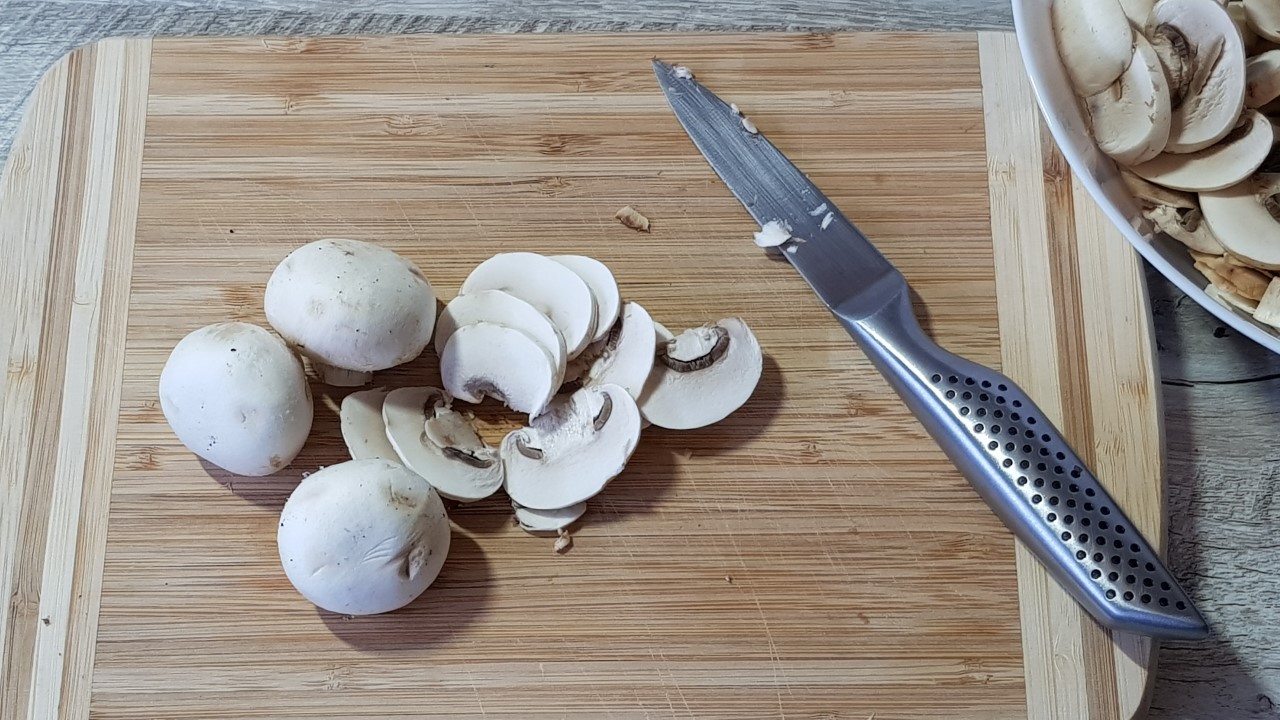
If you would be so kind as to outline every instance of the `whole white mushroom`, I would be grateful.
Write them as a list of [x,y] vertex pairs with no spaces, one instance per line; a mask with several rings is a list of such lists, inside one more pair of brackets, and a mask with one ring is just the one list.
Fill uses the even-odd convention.
[[291,463],[303,447],[312,426],[314,412],[310,390],[300,361],[279,338],[260,326],[242,322],[225,322],[206,326],[190,332],[174,346],[160,374],[158,392],[162,412],[179,440],[194,454],[217,466],[237,475],[264,476],[277,472]]
[[314,605],[331,612],[350,615],[367,615],[393,611],[410,603],[431,585],[441,570],[450,546],[451,528],[441,497],[423,478],[402,465],[380,458],[345,461],[311,474],[297,486],[283,508],[278,529],[278,548],[285,574],[298,592]]
[[433,336],[437,312],[436,297],[428,280],[412,262],[391,250],[366,242],[348,239],[320,239],[295,249],[278,264],[267,283],[263,305],[268,321],[292,347],[311,359],[324,382],[341,386],[359,386],[371,381],[371,372],[400,365],[419,356]]

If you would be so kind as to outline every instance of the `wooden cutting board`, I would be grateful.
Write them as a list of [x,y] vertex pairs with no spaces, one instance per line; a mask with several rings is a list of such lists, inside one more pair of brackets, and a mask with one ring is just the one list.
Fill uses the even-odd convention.
[[[315,39],[117,40],[79,50],[52,69],[34,96],[0,186],[0,343],[7,361],[0,440],[0,621],[3,718],[829,718],[1116,719],[1140,713],[1151,680],[1151,643],[1101,630],[1064,595],[994,518],[793,271],[764,257],[749,241],[755,226],[679,130],[649,70],[652,55],[689,65],[720,95],[739,104],[904,270],[927,328],[944,346],[1013,375],[1059,424],[1146,533],[1163,545],[1162,434],[1146,296],[1135,256],[1079,187],[1040,124],[1012,37],[1004,34],[629,34]],[[739,314],[755,329],[768,360],[751,402],[720,425],[689,432],[648,431],[627,470],[592,504],[566,555],[515,528],[501,497],[454,510],[454,545],[438,583],[408,608],[382,616],[349,619],[317,611],[291,589],[279,568],[274,533],[279,508],[304,473],[345,458],[331,402],[341,395],[320,385],[314,437],[292,467],[269,479],[232,478],[201,463],[175,441],[156,403],[156,376],[170,348],[191,328],[230,318],[264,323],[260,296],[272,267],[292,248],[325,235],[375,240],[414,259],[447,300],[473,265],[501,250],[591,254],[613,267],[624,292],[672,329]],[[378,378],[390,384],[431,383],[436,363],[432,354]],[[628,203],[652,219],[652,233],[635,233],[612,219]]]

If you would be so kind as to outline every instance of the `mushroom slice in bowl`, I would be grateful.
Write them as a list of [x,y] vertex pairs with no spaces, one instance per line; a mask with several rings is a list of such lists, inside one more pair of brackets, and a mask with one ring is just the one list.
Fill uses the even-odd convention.
[[442,310],[438,319],[434,344],[438,355],[443,355],[446,344],[458,327],[484,321],[521,331],[539,343],[550,356],[553,364],[563,371],[568,356],[563,337],[553,322],[533,305],[515,296],[500,290],[484,290],[455,296]]
[[1245,106],[1249,108],[1262,108],[1280,96],[1280,49],[1264,52],[1247,60],[1246,65]]
[[567,267],[579,276],[589,286],[596,304],[596,324],[589,342],[598,342],[605,337],[618,319],[622,303],[617,283],[613,274],[605,264],[590,257],[578,255],[557,255],[549,258]]
[[1257,267],[1269,270],[1280,270],[1280,174],[1265,173],[1256,175],[1236,185],[1220,190],[1199,193],[1200,204],[1204,217],[1214,235],[1228,252]]
[[477,322],[457,329],[449,339],[440,358],[440,373],[445,390],[455,398],[471,403],[479,403],[486,397],[497,399],[511,409],[532,416],[542,413],[562,382],[563,374],[543,347],[528,335],[518,330],[487,322]]
[[761,375],[763,362],[760,346],[747,324],[739,318],[726,318],[716,322],[687,330],[658,348],[656,360],[641,395],[639,406],[646,420],[657,426],[669,429],[692,429],[719,422],[744,404],[753,393]]
[[1243,0],[1243,9],[1248,27],[1261,37],[1273,43],[1280,43],[1280,6],[1272,0]]
[[585,502],[580,502],[565,508],[538,510],[524,507],[513,501],[512,504],[515,517],[521,529],[532,534],[556,534],[576,521],[585,513],[587,506]]
[[352,459],[356,460],[378,458],[400,463],[399,455],[389,441],[383,417],[383,407],[388,391],[383,387],[349,393],[340,404],[340,429],[345,444]]
[[473,502],[492,495],[502,484],[502,465],[496,449],[486,445],[465,417],[450,407],[451,399],[442,390],[432,387],[407,387],[394,390],[388,394],[382,408],[387,436],[403,463],[422,477],[443,496],[461,502]]
[[1135,36],[1135,52],[1133,61],[1121,77],[1107,89],[1085,98],[1094,136],[1100,149],[1120,163],[1128,165],[1140,163],[1155,157],[1165,149],[1169,137],[1171,112],[1169,89],[1160,61],[1149,43],[1140,36]]
[[569,361],[581,353],[589,343],[596,327],[596,304],[590,288],[579,275],[567,267],[545,256],[527,252],[500,253],[484,261],[471,272],[462,285],[460,295],[492,289],[501,290],[528,302],[549,318],[562,333]]
[[1233,130],[1219,142],[1207,148],[1191,153],[1164,153],[1147,162],[1131,167],[1133,173],[1152,182],[1169,188],[1193,191],[1217,190],[1237,184],[1251,175],[1267,160],[1275,141],[1274,127],[1266,116],[1254,110],[1245,110]]
[[501,455],[505,468],[505,488],[512,500],[525,508],[547,510],[565,508],[586,501],[597,494],[622,471],[637,446],[640,434],[640,414],[635,402],[624,388],[616,385],[602,385],[578,390],[568,395],[557,396],[545,413],[532,419],[529,426],[510,432],[501,443]]
[[1203,218],[1203,214],[1198,207],[1188,208],[1177,208],[1166,204],[1143,210],[1143,215],[1152,222],[1159,231],[1163,232],[1189,248],[1207,254],[1220,255],[1226,252]]
[[1080,94],[1086,96],[1101,92],[1113,84],[1130,64],[1132,57],[1133,33],[1120,0],[1058,0],[1051,5],[1053,29],[1063,64],[1073,85]]
[[1244,298],[1252,302],[1257,302],[1265,293],[1271,279],[1271,275],[1226,256],[1215,256],[1191,251],[1196,267],[1220,291]]
[[634,398],[639,398],[654,364],[654,349],[656,345],[656,329],[649,313],[637,303],[629,301],[625,304],[621,317],[606,337],[602,348],[587,371],[584,386],[615,384],[621,386]]
[[1151,43],[1161,60],[1168,78],[1172,113],[1167,152],[1194,152],[1215,144],[1232,130],[1243,108],[1245,92],[1245,57],[1242,38],[1227,10],[1214,0],[1161,0],[1154,5],[1142,33]]

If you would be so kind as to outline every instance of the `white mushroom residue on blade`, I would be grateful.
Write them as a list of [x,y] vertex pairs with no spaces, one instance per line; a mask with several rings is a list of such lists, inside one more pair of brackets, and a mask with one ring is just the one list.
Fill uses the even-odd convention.
[[828,212],[824,217],[820,225],[820,229],[824,230],[828,228],[828,227],[834,219],[834,212]]
[[824,202],[809,212],[810,217],[817,217],[821,215],[828,210],[828,204]]
[[730,108],[733,114],[736,115],[741,116],[741,112],[739,108],[735,103],[731,103]]
[[688,67],[680,65],[673,68],[675,74],[678,78],[685,79],[692,79],[695,77]]
[[784,221],[776,219],[770,221],[761,227],[761,230],[754,234],[754,241],[756,245],[763,248],[776,247],[791,239],[791,227]]
[[755,124],[747,117],[743,116],[741,120],[742,127],[750,134],[755,135],[759,132]]

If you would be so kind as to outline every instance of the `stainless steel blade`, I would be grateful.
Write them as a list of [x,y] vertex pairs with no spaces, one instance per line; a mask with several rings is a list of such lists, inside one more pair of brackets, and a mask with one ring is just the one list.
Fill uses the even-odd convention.
[[886,258],[796,166],[762,134],[749,128],[737,111],[687,74],[655,59],[654,69],[661,87],[682,126],[714,170],[757,222],[763,225],[775,220],[788,226],[793,239],[782,245],[783,255],[796,268],[830,309],[843,308],[856,314],[859,306],[873,308],[904,279]]

